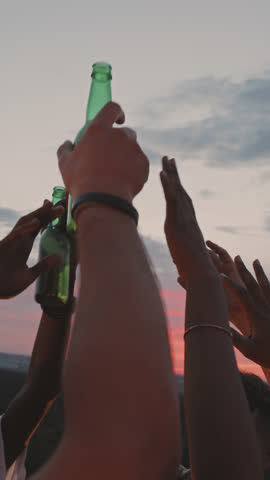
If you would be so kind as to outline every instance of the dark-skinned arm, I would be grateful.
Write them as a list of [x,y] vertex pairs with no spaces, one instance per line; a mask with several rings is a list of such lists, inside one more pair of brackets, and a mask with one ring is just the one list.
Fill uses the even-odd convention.
[[76,275],[77,260],[76,251],[76,241],[74,238],[71,242],[70,275],[69,280],[69,294],[68,305],[64,307],[62,314],[59,319],[59,312],[55,316],[53,310],[47,313],[43,312],[34,345],[27,377],[26,381],[22,388],[11,402],[3,415],[1,425],[5,451],[6,467],[9,468],[28,444],[31,438],[49,409],[54,402],[61,390],[62,384],[62,373],[70,333],[71,323],[71,318],[73,307],[73,293]]
[[60,322],[43,313],[41,319],[35,342],[28,374],[27,379],[23,387],[9,405],[2,418],[1,425],[4,444],[6,464],[7,469],[11,466],[27,445],[46,413],[57,397],[60,391],[61,387],[62,366],[63,364],[70,325],[70,315]]

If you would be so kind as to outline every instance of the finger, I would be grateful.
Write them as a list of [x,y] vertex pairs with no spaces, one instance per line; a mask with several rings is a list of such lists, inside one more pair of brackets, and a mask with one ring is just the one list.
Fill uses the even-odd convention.
[[270,303],[270,283],[265,273],[261,264],[258,259],[253,262],[253,266],[257,280],[259,284],[268,303]]
[[163,169],[171,179],[171,180],[177,187],[178,188],[182,187],[183,189],[181,182],[177,168],[176,163],[174,158],[169,159],[169,158],[165,156],[162,160]]
[[252,298],[249,293],[247,289],[241,285],[240,285],[229,277],[223,274],[220,275],[220,276],[223,286],[228,289],[239,302],[242,307],[247,313],[252,314],[253,314],[255,309],[255,305]]
[[228,264],[233,263],[233,259],[225,249],[213,242],[209,240],[206,241],[207,246],[215,252],[219,256],[223,263],[227,263]]
[[36,232],[36,236],[39,232],[41,233],[45,232],[44,231],[47,227],[50,222],[55,219],[62,216],[65,213],[66,209],[62,205],[58,205],[54,207],[53,207],[47,217],[42,220],[39,230]]
[[179,278],[178,276],[177,281],[181,287],[182,286],[185,290],[186,289],[186,285],[184,279],[183,280],[180,276]]
[[50,215],[52,218],[53,219],[57,218],[61,216],[65,213],[65,207],[62,205],[58,205],[54,207],[53,207],[51,211]]
[[[32,228],[31,230],[28,230],[31,234],[34,239],[37,236],[40,231],[47,227],[48,224],[53,220],[63,215],[65,211],[64,207],[60,205],[58,205],[54,207],[52,205],[50,201],[48,204],[44,205],[44,207],[43,208],[36,211],[37,216],[31,220],[36,223],[36,228]],[[23,228],[23,224],[19,226]],[[24,233],[28,231],[26,230]],[[17,226],[16,229],[14,230],[17,230]]]
[[171,187],[175,196],[176,196],[177,198],[180,193],[188,203],[191,208],[194,217],[196,217],[195,211],[192,200],[184,188],[181,182],[175,160],[174,158],[170,158],[172,159],[168,159],[168,165],[166,171],[167,172],[169,177],[169,181],[171,182]]
[[266,300],[262,292],[260,287],[250,272],[249,272],[240,256],[236,256],[238,257],[235,257],[235,264],[237,268],[238,272],[240,276],[247,288],[251,296],[255,303],[260,303],[258,304],[266,305]]
[[232,335],[232,339],[234,347],[235,347],[246,357],[250,359],[253,359],[253,348],[252,341],[248,338],[244,336],[237,331],[233,328],[232,327],[230,328]]
[[136,131],[135,131],[132,129],[127,127],[123,127],[120,129],[117,130],[122,130],[129,139],[136,142],[137,140],[137,135]]
[[166,170],[168,161],[168,157],[167,156],[163,156],[162,159],[162,168],[165,172]]
[[51,255],[44,258],[39,262],[35,265],[33,267],[29,268],[30,276],[30,282],[29,284],[36,280],[37,277],[41,274],[46,272],[58,264],[62,262],[62,256],[58,254],[53,254],[55,255]]
[[172,199],[171,192],[170,192],[168,176],[165,171],[161,171],[160,174],[160,178],[164,194],[165,198],[167,203],[171,201]]
[[34,219],[29,222],[22,225],[21,226],[19,225],[12,230],[2,241],[2,245],[9,242],[14,240],[15,239],[20,238],[26,234],[27,233],[35,231],[40,228],[40,223],[38,219]]
[[160,174],[161,181],[166,199],[167,200],[173,202],[177,199],[178,195],[184,192],[184,190],[181,184],[175,162],[171,164],[170,162],[175,159],[168,160],[170,159],[166,155],[162,159],[162,170]]
[[222,273],[222,269],[223,265],[218,255],[213,251],[209,249],[207,249],[208,252],[212,261],[219,272]]
[[67,160],[71,155],[74,148],[74,145],[68,140],[67,140],[58,148],[57,153],[58,160],[59,164]]
[[35,218],[40,218],[40,216],[45,214],[50,211],[52,207],[52,203],[47,200],[44,200],[44,202],[42,206],[35,210],[21,217],[16,223],[14,229],[18,227],[18,226],[22,226],[27,223],[28,223],[34,219]]
[[114,123],[123,124],[125,120],[125,116],[123,111],[119,104],[118,104],[114,102],[108,102],[98,113],[91,123],[91,126],[95,126],[112,127]]

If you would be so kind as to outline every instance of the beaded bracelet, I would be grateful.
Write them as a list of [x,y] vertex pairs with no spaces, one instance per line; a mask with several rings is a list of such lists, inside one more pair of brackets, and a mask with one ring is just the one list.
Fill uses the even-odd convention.
[[229,329],[218,325],[210,324],[198,324],[190,327],[185,331],[184,335],[184,339],[186,338],[187,334],[188,334],[192,331],[197,328],[214,328],[218,330],[222,331],[228,335],[232,338],[232,334],[230,330]]

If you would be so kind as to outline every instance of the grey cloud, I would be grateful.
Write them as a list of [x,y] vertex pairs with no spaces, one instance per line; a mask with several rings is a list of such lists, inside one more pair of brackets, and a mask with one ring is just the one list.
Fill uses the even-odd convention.
[[207,189],[204,189],[200,191],[199,194],[202,198],[206,199],[210,198],[216,194],[212,191]]
[[[213,167],[230,167],[257,163],[263,165],[269,160],[270,152],[270,73],[266,72],[260,77],[256,77],[237,83],[228,78],[220,79],[212,77],[203,78],[179,84],[168,96],[153,100],[152,104],[142,111],[145,116],[144,128],[139,127],[139,131],[145,144],[150,148],[163,149],[171,149],[183,158],[202,159]],[[155,120],[162,118],[167,125],[178,110],[179,112],[179,127],[167,128],[155,127]],[[190,120],[190,113],[197,111],[194,119]]]
[[235,234],[239,233],[239,232],[238,228],[237,228],[233,226],[218,226],[217,225],[216,230],[221,231],[227,233]]
[[264,171],[264,172],[260,174],[258,179],[259,181],[259,183],[264,184],[268,183],[270,180],[270,171]]
[[0,222],[5,224],[8,225],[14,225],[20,216],[20,213],[17,211],[13,209],[0,207]]
[[146,147],[145,149],[144,147],[144,152],[148,158],[151,163],[156,163],[160,162],[161,163],[162,154],[156,151]]
[[264,231],[269,232],[270,232],[270,214],[269,214],[265,217],[264,224]]
[[176,268],[172,261],[168,248],[166,244],[154,239],[149,236],[143,236],[143,241],[153,267],[154,271],[158,278],[162,286],[166,286],[166,288],[178,288],[177,278],[178,276]]

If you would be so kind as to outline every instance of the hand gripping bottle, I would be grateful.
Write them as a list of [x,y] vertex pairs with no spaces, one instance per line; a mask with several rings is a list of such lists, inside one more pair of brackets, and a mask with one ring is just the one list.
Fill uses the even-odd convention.
[[[53,220],[47,227],[41,235],[39,247],[39,260],[51,254],[59,253],[62,257],[62,261],[46,272],[40,275],[36,282],[35,300],[44,307],[51,307],[55,308],[64,306],[68,300],[69,288],[70,258],[70,242],[69,237],[66,231],[66,211],[62,216]],[[64,187],[54,187],[52,202],[55,205],[59,203],[65,205],[66,191]]]
[[[88,101],[86,113],[86,117],[84,126],[80,130],[76,136],[74,144],[76,144],[82,136],[88,125],[105,104],[112,100],[111,91],[111,67],[108,63],[102,62],[98,62],[93,65],[92,76],[91,74],[92,79]],[[70,235],[76,230],[76,225],[73,218],[71,214],[72,206],[72,200],[69,194],[68,206],[67,225],[67,230]]]

